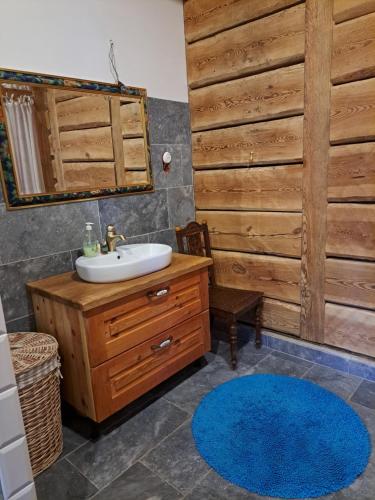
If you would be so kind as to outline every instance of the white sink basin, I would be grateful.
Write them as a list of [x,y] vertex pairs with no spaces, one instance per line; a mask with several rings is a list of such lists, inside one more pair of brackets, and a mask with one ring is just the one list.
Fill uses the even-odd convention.
[[131,279],[157,271],[166,267],[171,263],[172,255],[172,247],[162,244],[132,244],[118,247],[116,251],[94,257],[79,257],[76,261],[76,267],[78,275],[85,281],[97,283],[105,283],[123,281]]

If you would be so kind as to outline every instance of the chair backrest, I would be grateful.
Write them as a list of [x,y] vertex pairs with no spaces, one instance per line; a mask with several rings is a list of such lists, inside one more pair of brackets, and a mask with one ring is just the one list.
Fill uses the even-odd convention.
[[[204,220],[201,224],[195,221],[191,221],[184,228],[177,226],[176,229],[176,235],[178,250],[181,253],[200,256],[204,256],[212,258],[208,228],[207,224]],[[210,285],[215,285],[215,279],[213,267],[210,265],[209,270]]]

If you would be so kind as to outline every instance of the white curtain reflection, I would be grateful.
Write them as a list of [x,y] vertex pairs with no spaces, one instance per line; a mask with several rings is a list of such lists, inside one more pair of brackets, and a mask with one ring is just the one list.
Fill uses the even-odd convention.
[[37,129],[36,128],[34,103],[33,98],[25,95],[17,98],[11,95],[4,98],[4,102],[12,149],[17,171],[19,189],[22,194],[28,194],[44,192],[45,189],[41,167],[41,160],[38,145]]

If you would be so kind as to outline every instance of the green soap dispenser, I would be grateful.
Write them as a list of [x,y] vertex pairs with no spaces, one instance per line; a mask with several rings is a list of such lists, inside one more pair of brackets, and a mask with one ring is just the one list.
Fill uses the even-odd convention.
[[89,257],[93,257],[97,255],[98,251],[98,242],[93,231],[93,227],[94,223],[87,222],[86,225],[84,238],[83,243],[83,250],[84,256]]

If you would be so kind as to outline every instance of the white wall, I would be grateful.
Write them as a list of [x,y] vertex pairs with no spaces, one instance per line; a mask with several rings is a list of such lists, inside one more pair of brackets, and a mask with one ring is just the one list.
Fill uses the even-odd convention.
[[183,0],[1,0],[0,59],[0,67],[104,81],[113,82],[108,63],[109,38],[114,40],[120,80],[125,84],[146,87],[149,96],[187,102],[187,89],[183,21]]

